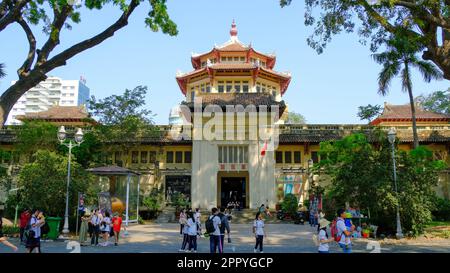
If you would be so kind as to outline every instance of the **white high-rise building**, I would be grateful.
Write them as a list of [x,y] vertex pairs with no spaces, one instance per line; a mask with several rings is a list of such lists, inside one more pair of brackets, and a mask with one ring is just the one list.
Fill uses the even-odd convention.
[[[63,106],[80,106],[87,103],[90,95],[90,90],[86,85],[84,79],[80,78],[80,80],[64,80],[60,78],[51,76],[26,92],[16,103],[9,114],[6,125],[17,125],[22,123],[15,117],[27,114],[28,113],[37,112],[48,110],[48,108],[56,104]],[[12,82],[13,85],[16,82]]]

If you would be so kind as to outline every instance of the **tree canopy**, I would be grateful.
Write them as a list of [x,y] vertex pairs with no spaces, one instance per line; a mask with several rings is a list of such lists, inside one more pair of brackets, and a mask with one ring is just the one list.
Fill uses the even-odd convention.
[[366,106],[359,106],[357,116],[362,120],[367,120],[369,124],[375,117],[376,117],[381,114],[382,110],[382,107],[379,105],[373,105],[369,104]]
[[[418,40],[425,47],[421,58],[434,62],[444,73],[446,79],[450,80],[450,0],[321,0],[305,0],[306,9],[305,16],[305,25],[314,27],[313,33],[307,40],[308,44],[319,53],[323,52],[327,44],[331,42],[333,36],[345,32],[357,32],[361,43],[366,44],[369,40],[371,49],[374,53],[388,39],[390,34],[399,35],[405,35],[412,40]],[[284,7],[291,4],[292,0],[280,0],[280,5]],[[398,30],[406,27],[410,29],[405,33]]]
[[[159,31],[171,35],[177,35],[178,31],[175,23],[170,19],[167,11],[166,0],[88,0],[84,1],[64,0],[16,0],[3,0],[0,4],[0,34],[4,29],[13,24],[17,24],[21,27],[29,45],[28,53],[24,57],[24,63],[17,69],[18,80],[3,93],[0,98],[0,115],[1,125],[5,122],[8,115],[15,102],[28,90],[47,78],[46,74],[56,68],[66,65],[67,61],[82,52],[98,45],[114,35],[116,31],[125,27],[131,14],[143,3],[148,2],[150,8],[144,20],[145,24],[153,31]],[[77,24],[81,22],[81,2],[87,10],[101,10],[107,5],[114,5],[120,10],[121,14],[112,24],[95,35],[72,45],[64,49],[60,49],[57,54],[52,54],[60,43],[61,35],[65,30],[70,30],[72,24]],[[33,24],[41,27],[47,35],[47,40],[38,42],[32,28]],[[42,47],[38,48],[41,43]]]
[[306,120],[304,116],[298,113],[294,112],[289,112],[288,114],[288,118],[286,122],[288,124],[306,124]]
[[334,204],[333,211],[349,202],[350,206],[360,208],[366,216],[370,210],[371,222],[378,225],[385,231],[395,231],[395,208],[400,201],[400,212],[403,229],[415,235],[420,234],[431,219],[431,214],[434,204],[435,193],[433,187],[438,183],[438,172],[446,167],[445,162],[433,160],[431,151],[422,146],[409,152],[396,150],[398,193],[398,198],[394,191],[393,180],[393,171],[391,147],[384,134],[379,136],[381,141],[378,147],[371,145],[364,134],[354,134],[340,140],[332,142],[321,142],[320,147],[320,155],[324,158],[315,168],[331,177],[332,183],[327,189],[324,204]]
[[420,103],[422,107],[426,110],[438,113],[446,114],[450,115],[450,88],[445,91],[437,91],[427,96],[422,95],[418,96],[415,100]]

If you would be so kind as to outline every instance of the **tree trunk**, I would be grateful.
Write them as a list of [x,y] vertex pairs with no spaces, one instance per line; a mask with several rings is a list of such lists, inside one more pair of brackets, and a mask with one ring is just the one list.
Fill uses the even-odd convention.
[[0,97],[0,117],[1,125],[4,125],[13,106],[19,99],[23,94],[36,85],[47,78],[46,74],[35,71],[35,72],[31,73],[27,76],[20,79],[14,84],[7,89]]
[[417,132],[416,117],[415,104],[413,95],[412,90],[411,84],[407,84],[408,93],[410,101],[411,110],[412,118],[413,135],[414,143],[413,141],[414,148],[417,148],[419,145],[419,140]]

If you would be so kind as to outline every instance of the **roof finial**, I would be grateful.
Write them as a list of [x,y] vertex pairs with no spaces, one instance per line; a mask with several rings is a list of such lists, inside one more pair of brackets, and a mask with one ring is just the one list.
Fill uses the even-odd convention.
[[236,39],[237,37],[237,32],[238,34],[234,18],[231,26],[230,35],[232,40]]

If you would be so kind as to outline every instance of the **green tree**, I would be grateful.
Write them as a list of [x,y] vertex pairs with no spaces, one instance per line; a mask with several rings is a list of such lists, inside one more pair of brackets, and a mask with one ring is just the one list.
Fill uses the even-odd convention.
[[306,120],[304,116],[298,113],[294,112],[289,112],[288,114],[288,118],[286,122],[288,124],[306,124]]
[[[34,155],[36,161],[24,165],[19,174],[18,185],[21,189],[19,191],[20,200],[18,200],[22,206],[42,209],[46,215],[55,216],[64,216],[66,193],[67,170],[68,158],[49,151],[39,150]],[[87,192],[90,184],[93,184],[93,179],[78,163],[73,161],[71,165],[71,178],[69,192],[70,215],[72,215],[76,208],[77,192]]]
[[423,108],[428,111],[445,114],[450,114],[450,88],[445,91],[437,91],[427,96],[422,95],[418,96],[415,100],[420,103]]
[[401,151],[396,151],[398,185],[399,195],[394,192],[392,168],[391,147],[384,134],[380,140],[380,145],[376,147],[370,144],[364,134],[354,134],[334,142],[321,142],[320,147],[320,154],[327,157],[316,166],[332,178],[332,183],[327,189],[325,202],[335,204],[333,210],[344,206],[346,202],[363,210],[370,210],[371,222],[381,226],[383,230],[395,231],[395,214],[397,203],[400,202],[400,211],[402,226],[405,230],[416,235],[421,233],[427,222],[431,221],[431,214],[435,194],[433,187],[437,184],[439,171],[446,167],[443,161],[433,161],[431,152],[424,147],[420,147],[409,152]]
[[17,139],[15,146],[18,151],[22,154],[26,154],[30,155],[35,153],[38,150],[46,150],[55,151],[58,146],[57,132],[58,128],[53,124],[48,122],[40,121],[24,121],[22,125],[14,127]]
[[6,66],[2,63],[0,63],[0,79],[6,76],[5,67]]
[[430,62],[421,60],[417,57],[417,53],[423,49],[420,44],[404,36],[392,36],[390,40],[387,41],[387,51],[382,53],[373,54],[373,58],[375,61],[383,66],[378,78],[379,88],[378,93],[384,96],[388,94],[390,83],[394,77],[396,77],[400,74],[402,85],[402,90],[408,93],[409,97],[412,116],[412,121],[414,144],[415,149],[419,146],[419,141],[417,131],[415,108],[414,98],[412,88],[411,71],[412,67],[418,69],[426,82],[430,82],[433,79],[441,79],[442,75],[438,69]]
[[111,145],[107,143],[116,143],[115,148],[119,147],[125,154],[125,160],[124,165],[128,166],[128,155],[131,149],[139,145],[141,137],[150,137],[159,135],[158,128],[153,125],[152,115],[150,110],[142,109],[145,105],[145,96],[147,92],[147,87],[143,86],[137,86],[132,90],[126,89],[123,95],[112,95],[106,98],[98,100],[92,95],[89,105],[89,110],[93,116],[96,116],[102,124],[96,127],[95,133],[97,138],[104,144],[105,150],[112,151]]
[[[71,29],[71,24],[80,23],[82,6],[78,1],[60,0],[20,0],[16,1],[5,0],[0,3],[0,32],[11,25],[16,24],[23,30],[29,45],[29,49],[22,64],[17,71],[19,80],[4,91],[0,98],[0,117],[1,125],[5,122],[9,112],[16,101],[28,90],[47,78],[46,74],[56,68],[66,65],[67,61],[84,51],[96,46],[113,36],[119,30],[126,26],[130,17],[140,5],[148,1],[140,0],[87,0],[82,2],[86,11],[101,10],[107,5],[115,5],[120,11],[119,17],[113,23],[97,34],[84,40],[69,46],[64,49],[60,48],[55,52],[63,37],[64,29]],[[169,18],[166,5],[166,0],[148,0],[150,9],[144,20],[146,25],[153,31],[160,31],[173,36],[178,33],[176,24]],[[38,42],[30,25],[40,25],[48,37],[46,41]],[[39,44],[43,44],[41,48],[37,48]]]
[[380,115],[382,111],[382,107],[379,105],[373,105],[369,104],[366,106],[359,106],[357,116],[362,120],[367,120],[369,124],[373,119],[374,118]]
[[[322,53],[327,44],[331,42],[333,36],[342,33],[357,32],[360,37],[360,42],[366,44],[369,39],[371,43],[371,49],[374,53],[380,45],[384,45],[390,34],[397,36],[405,35],[398,31],[409,25],[409,29],[406,34],[409,39],[420,41],[424,48],[422,56],[423,60],[429,60],[436,64],[443,72],[446,79],[450,80],[450,0],[428,0],[424,1],[414,0],[403,1],[399,0],[305,0],[306,9],[305,16],[305,25],[314,27],[312,35],[307,39],[307,43],[319,53]],[[284,7],[291,4],[292,0],[280,0],[280,5]]]

